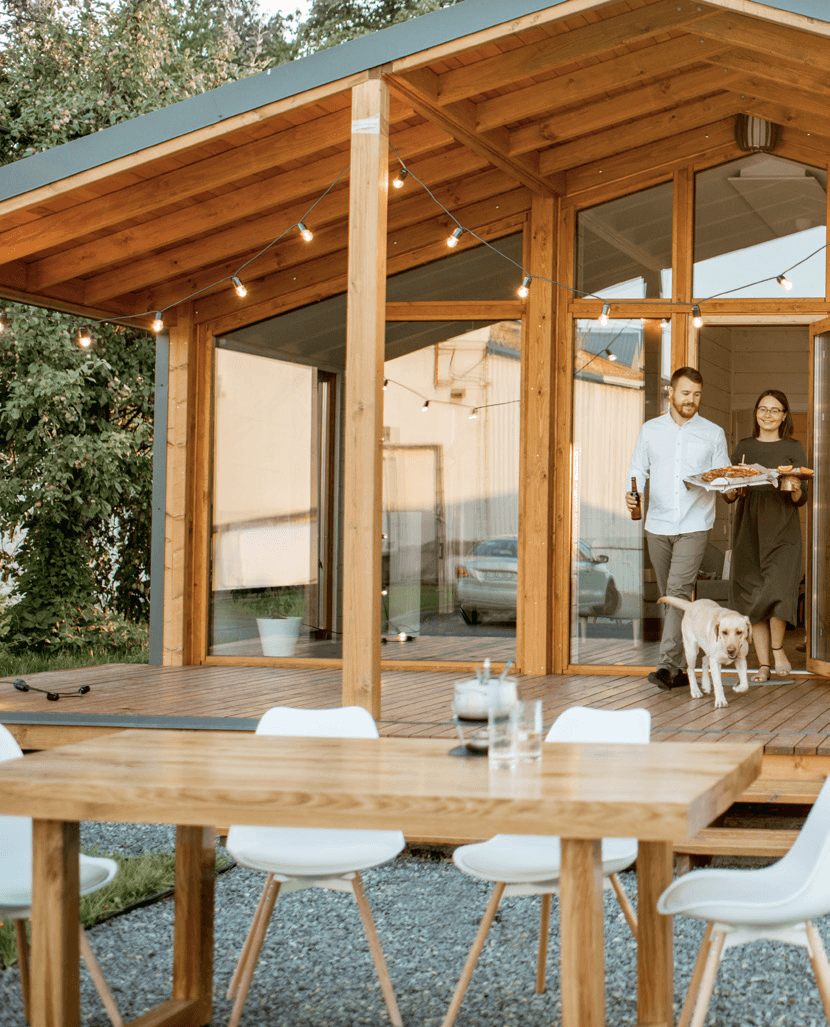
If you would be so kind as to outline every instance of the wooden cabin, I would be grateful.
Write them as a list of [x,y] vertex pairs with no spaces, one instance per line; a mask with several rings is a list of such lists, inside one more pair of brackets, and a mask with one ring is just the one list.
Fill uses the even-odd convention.
[[[629,454],[643,420],[661,412],[672,368],[695,364],[705,376],[702,414],[722,424],[731,443],[747,434],[757,394],[769,387],[786,390],[817,477],[805,521],[804,610],[808,670],[830,671],[827,570],[830,553],[827,490],[830,309],[826,240],[830,115],[830,19],[824,0],[504,0],[470,0],[257,75],[0,169],[0,296],[75,313],[81,325],[114,318],[158,330],[151,640],[153,663],[343,667],[343,699],[379,712],[381,667],[462,670],[486,660],[527,673],[646,673],[654,664],[659,626],[641,528],[623,507]],[[705,587],[716,594],[730,546],[729,510],[724,506],[712,534]],[[261,640],[257,620],[293,622],[295,638]]]

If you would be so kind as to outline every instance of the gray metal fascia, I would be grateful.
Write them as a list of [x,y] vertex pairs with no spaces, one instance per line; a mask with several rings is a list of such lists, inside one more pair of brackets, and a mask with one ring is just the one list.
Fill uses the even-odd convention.
[[[0,201],[6,200],[258,108],[378,66],[569,1],[559,0],[542,5],[538,0],[465,0],[459,3],[228,84],[13,163],[0,167]],[[828,0],[780,0],[760,5],[829,22]]]

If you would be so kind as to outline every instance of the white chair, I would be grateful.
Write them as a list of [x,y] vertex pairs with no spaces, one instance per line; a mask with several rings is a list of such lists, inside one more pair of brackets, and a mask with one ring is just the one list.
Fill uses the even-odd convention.
[[[554,836],[498,835],[485,842],[462,846],[456,849],[453,858],[457,867],[471,876],[496,883],[442,1025],[452,1027],[501,900],[505,896],[542,895],[540,934],[535,993],[544,993],[551,896],[558,893],[561,864],[559,838]],[[648,743],[650,736],[650,713],[644,709],[621,711],[600,710],[587,707],[572,707],[558,717],[546,737],[545,742]],[[637,854],[637,839],[606,838],[602,840],[602,870],[604,888],[613,888],[632,933],[636,938],[637,926],[636,917],[617,875],[635,861]]]
[[[352,892],[356,900],[383,995],[392,1025],[401,1027],[402,1023],[391,982],[359,871],[391,861],[406,845],[401,831],[391,831],[233,826],[229,829],[226,847],[237,863],[267,873],[267,878],[226,997],[236,996],[228,1027],[237,1027],[275,903],[281,890],[285,893],[311,887]],[[317,710],[276,707],[265,712],[257,727],[256,733],[289,736],[378,738],[377,727],[370,713],[361,707],[349,707]]]
[[[30,995],[29,954],[25,923],[31,916],[32,886],[32,823],[30,818],[19,816],[0,816],[0,919],[7,918],[14,921],[24,1015],[27,1023],[30,1019]],[[82,925],[80,925],[80,951],[104,1006],[114,1026],[123,1027],[123,1021]],[[81,896],[92,893],[110,882],[118,871],[118,864],[110,859],[81,854],[79,867]],[[21,758],[23,754],[12,734],[0,724],[0,761]]]
[[830,1021],[830,968],[820,936],[811,920],[830,912],[830,781],[828,777],[791,850],[776,863],[760,869],[704,869],[691,872],[675,880],[658,899],[658,912],[669,915],[680,914],[708,921],[678,1025],[700,1027],[704,1023],[720,961],[726,949],[764,939],[784,942],[805,948],[811,963],[826,1017]]

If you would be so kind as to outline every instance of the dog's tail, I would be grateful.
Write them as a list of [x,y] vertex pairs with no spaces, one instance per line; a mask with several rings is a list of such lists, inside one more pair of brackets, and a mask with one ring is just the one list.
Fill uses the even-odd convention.
[[670,605],[683,610],[688,610],[692,605],[691,601],[682,598],[670,596],[661,596],[656,602]]

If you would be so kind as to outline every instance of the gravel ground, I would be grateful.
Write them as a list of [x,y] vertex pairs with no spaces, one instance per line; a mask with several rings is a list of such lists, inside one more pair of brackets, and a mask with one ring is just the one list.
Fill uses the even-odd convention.
[[[278,901],[242,1018],[242,1027],[349,1027],[389,1024],[355,904],[349,895],[310,889]],[[363,874],[405,1027],[439,1027],[491,888],[458,872],[446,855],[407,851],[393,863]],[[533,994],[539,898],[505,899],[494,924],[456,1022],[459,1027],[555,1027],[562,1022],[558,983],[558,934],[554,902],[548,962],[548,992],[540,997]],[[706,1024],[712,1027],[817,1027],[826,1023],[805,951],[789,946],[761,943],[725,954]],[[166,900],[95,927],[88,933],[125,1019],[132,1019],[169,996],[173,903]],[[224,995],[262,886],[263,875],[237,866],[217,878],[214,1024],[227,1023],[232,1004]],[[614,898],[606,892],[605,915],[608,1025],[636,1024],[636,947]],[[128,854],[172,849],[173,829],[154,826],[83,824],[81,846]],[[678,917],[675,922],[676,999],[679,1012],[704,925]],[[24,1025],[17,971],[0,972],[0,1025]],[[111,1027],[85,970],[82,974],[82,1022],[85,1027]],[[636,874],[627,872],[620,876],[629,895],[636,897]],[[817,924],[830,948],[830,916]]]

